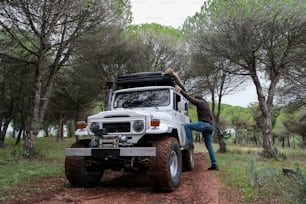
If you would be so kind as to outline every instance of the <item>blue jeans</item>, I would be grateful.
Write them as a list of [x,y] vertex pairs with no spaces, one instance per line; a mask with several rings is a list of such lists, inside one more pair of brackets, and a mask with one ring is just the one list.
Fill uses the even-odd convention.
[[210,158],[212,164],[217,164],[216,155],[215,157],[215,152],[212,145],[212,136],[214,128],[214,127],[212,124],[199,121],[200,122],[193,122],[185,124],[184,126],[187,138],[188,138],[189,142],[193,143],[192,129],[193,130],[201,132],[202,132],[204,142],[209,154]]

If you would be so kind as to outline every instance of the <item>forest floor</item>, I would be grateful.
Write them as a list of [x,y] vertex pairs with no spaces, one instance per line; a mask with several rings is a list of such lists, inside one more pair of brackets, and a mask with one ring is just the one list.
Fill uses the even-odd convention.
[[[195,167],[193,171],[187,171],[182,173],[181,182],[175,191],[171,192],[156,192],[151,189],[149,183],[149,178],[144,175],[123,172],[105,171],[99,186],[92,188],[76,188],[71,186],[65,177],[51,177],[40,179],[33,179],[23,186],[19,186],[16,190],[16,197],[4,201],[5,203],[20,204],[30,203],[43,204],[63,204],[67,203],[80,204],[98,204],[102,203],[109,204],[209,204],[219,204],[242,203],[238,195],[226,187],[219,179],[216,175],[217,171],[207,171],[210,164],[206,161],[204,152],[195,152]],[[218,173],[223,173],[221,168]]]

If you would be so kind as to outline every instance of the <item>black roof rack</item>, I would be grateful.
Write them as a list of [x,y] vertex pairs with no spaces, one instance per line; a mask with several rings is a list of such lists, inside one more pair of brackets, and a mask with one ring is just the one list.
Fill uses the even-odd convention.
[[174,86],[177,84],[184,88],[179,82],[179,81],[174,75],[166,74],[165,73],[160,71],[161,72],[142,72],[129,74],[123,75],[118,77],[117,82],[116,80],[117,89],[128,88],[138,87],[151,86]]

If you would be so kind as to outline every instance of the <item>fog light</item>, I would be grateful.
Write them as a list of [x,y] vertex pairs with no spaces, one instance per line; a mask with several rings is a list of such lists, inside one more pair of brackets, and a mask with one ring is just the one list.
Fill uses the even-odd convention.
[[119,137],[119,141],[122,143],[126,143],[128,139],[125,135],[120,135]]

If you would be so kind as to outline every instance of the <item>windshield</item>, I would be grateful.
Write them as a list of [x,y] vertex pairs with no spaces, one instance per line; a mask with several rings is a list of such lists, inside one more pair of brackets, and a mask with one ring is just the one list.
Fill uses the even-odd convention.
[[152,107],[165,106],[169,105],[170,101],[170,94],[168,89],[161,89],[157,90],[149,90],[139,91],[127,92],[117,93],[115,97],[114,104],[114,108],[131,108],[148,107]]

